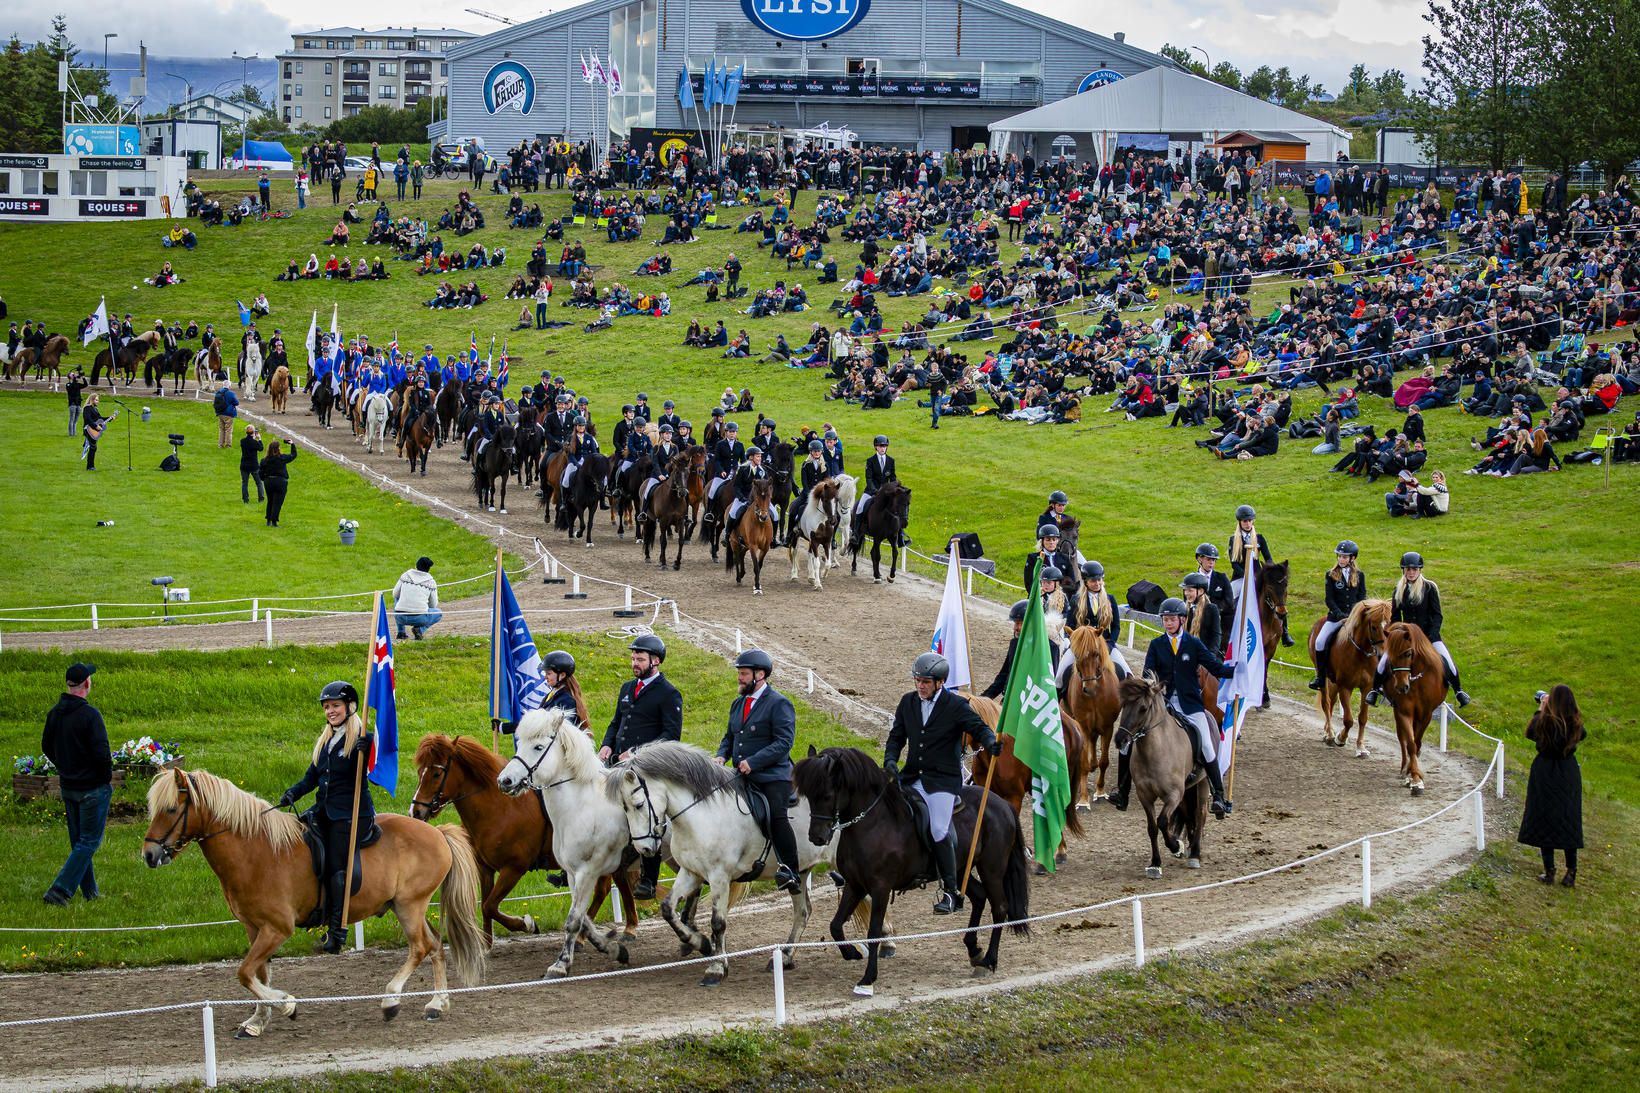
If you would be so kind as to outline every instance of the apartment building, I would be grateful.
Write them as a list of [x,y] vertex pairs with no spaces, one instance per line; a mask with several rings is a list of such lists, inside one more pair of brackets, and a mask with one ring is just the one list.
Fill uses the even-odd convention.
[[470,32],[448,28],[387,28],[378,30],[338,27],[294,33],[291,51],[277,55],[276,105],[283,120],[293,125],[323,126],[334,119],[354,115],[367,106],[411,107],[425,97],[445,93],[448,83],[447,51],[475,36]]

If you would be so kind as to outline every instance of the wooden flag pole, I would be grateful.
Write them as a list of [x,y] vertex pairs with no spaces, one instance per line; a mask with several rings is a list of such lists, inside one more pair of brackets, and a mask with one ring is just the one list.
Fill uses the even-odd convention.
[[958,896],[965,896],[967,884],[971,875],[989,795],[991,791],[992,778],[998,762],[998,757],[988,755],[987,770],[982,795],[964,870],[959,885]]
[[[969,689],[971,693],[977,693],[975,689],[976,683],[972,669],[970,632],[966,607],[966,596],[962,582],[959,578],[958,587],[959,603],[962,613],[964,637],[964,649]],[[953,536],[948,545],[948,556],[956,560],[960,576],[961,564],[957,548],[958,538]]]
[[503,569],[503,549],[498,546],[496,552],[496,562],[494,586],[494,604],[492,624],[492,682],[491,695],[492,751],[499,755],[500,713],[498,687],[501,672],[500,655],[501,649],[502,615],[501,585]]
[[[354,849],[357,836],[357,828],[364,775],[365,761],[357,761],[355,765],[355,777],[347,846],[342,913],[340,924],[344,930],[348,924],[348,920],[355,859]],[[371,673],[374,668],[376,626],[382,603],[382,594],[378,591],[374,594],[370,618],[370,635],[367,641],[367,660],[366,689],[358,711],[361,722],[361,731],[358,743],[364,741],[368,735],[369,706],[368,701]]]

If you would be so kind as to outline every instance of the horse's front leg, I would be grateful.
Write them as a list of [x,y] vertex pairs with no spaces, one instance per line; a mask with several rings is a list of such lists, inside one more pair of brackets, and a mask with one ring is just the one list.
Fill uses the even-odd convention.
[[867,937],[867,963],[863,976],[853,989],[855,996],[870,997],[874,994],[874,986],[878,973],[880,940],[884,935],[883,923],[890,896],[888,891],[871,892],[871,911]]
[[726,871],[710,877],[710,892],[712,899],[711,928],[711,951],[716,958],[707,965],[707,970],[701,982],[701,986],[714,987],[720,984],[727,974],[727,961],[725,955],[725,938],[731,890],[731,879]]
[[249,1017],[237,1027],[235,1038],[253,1038],[261,1035],[272,1017],[275,1004],[279,1005],[287,1017],[295,1017],[295,1004],[288,993],[271,988],[268,981],[268,961],[290,935],[290,931],[270,926],[253,927],[247,924],[250,946],[238,969],[238,980],[253,996],[269,1004],[257,1006]]
[[567,976],[573,967],[575,944],[582,932],[597,878],[590,875],[587,870],[583,869],[571,874],[571,902],[564,925],[564,940],[559,957],[547,970],[545,978],[561,978]]
[[[787,946],[795,945],[801,938],[812,910],[812,903],[809,892],[810,873],[806,871],[801,875],[798,889],[792,894],[793,914],[792,924],[786,942]],[[792,948],[782,948],[778,954],[784,968],[789,969],[796,965]],[[771,954],[768,969],[772,970],[775,955]]]
[[693,873],[680,869],[676,876],[666,897],[661,903],[660,910],[663,920],[674,930],[681,942],[680,954],[686,956],[697,949],[704,955],[711,955],[710,940],[696,930],[693,921],[695,899],[703,881]]
[[1356,723],[1356,757],[1366,759],[1369,755],[1369,749],[1365,742],[1368,720],[1368,713],[1370,709],[1366,699],[1368,691],[1365,687],[1357,691],[1358,709]]
[[862,953],[859,945],[847,941],[843,927],[854,915],[867,894],[864,889],[855,886],[852,882],[845,880],[845,885],[839,900],[837,910],[829,925],[830,935],[836,943],[844,960],[862,960]]
[[1158,820],[1154,808],[1154,801],[1141,801],[1146,817],[1148,833],[1152,852],[1150,863],[1146,870],[1147,879],[1159,880],[1162,876],[1160,852],[1158,841]]
[[532,917],[527,914],[521,917],[512,916],[501,909],[504,900],[510,894],[526,871],[514,865],[508,865],[499,871],[497,876],[487,885],[488,891],[483,894],[484,923],[486,936],[493,937],[492,922],[498,922],[514,933],[535,934],[540,932]]

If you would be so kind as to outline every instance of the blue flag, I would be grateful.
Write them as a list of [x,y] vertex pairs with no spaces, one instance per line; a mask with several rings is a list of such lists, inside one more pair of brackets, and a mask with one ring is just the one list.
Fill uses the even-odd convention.
[[704,70],[703,87],[703,107],[710,112],[718,102],[715,66],[715,61],[709,60]]
[[541,658],[504,571],[497,584],[492,623],[492,640],[499,644],[499,649],[492,650],[491,706],[492,716],[517,723],[526,712],[539,708],[547,693]]
[[370,781],[392,794],[396,793],[398,770],[398,728],[392,642],[385,599],[378,601],[365,706],[376,711],[375,729],[367,774]]
[[725,79],[725,85],[722,98],[724,105],[732,107],[736,106],[743,81],[744,73],[744,63],[728,73]]
[[245,306],[242,301],[236,299],[236,304],[238,308],[240,320],[243,328],[248,326],[251,321],[251,314],[250,309]]
[[695,100],[687,65],[680,69],[677,93],[678,99],[682,110],[686,112],[691,111],[695,108]]

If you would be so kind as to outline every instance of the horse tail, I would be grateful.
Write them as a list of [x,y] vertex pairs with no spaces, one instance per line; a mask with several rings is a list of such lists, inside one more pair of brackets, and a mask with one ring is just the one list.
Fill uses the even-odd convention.
[[1028,936],[1030,932],[1029,923],[1020,921],[1029,917],[1030,879],[1022,825],[1015,816],[1013,824],[1014,830],[1003,879],[1003,890],[1006,920],[1018,922],[1010,928],[1015,935]]
[[478,910],[476,892],[479,882],[478,870],[469,835],[461,826],[447,825],[439,828],[451,852],[452,865],[443,883],[441,901],[441,922],[449,941],[455,974],[465,985],[476,986],[483,982],[487,960],[489,942],[477,924]]
[[1080,789],[1085,786],[1087,773],[1090,766],[1088,752],[1092,745],[1089,737],[1072,717],[1062,723],[1064,741],[1067,752],[1067,764],[1071,781],[1071,791],[1065,814],[1065,829],[1075,835],[1082,836],[1084,832],[1078,809],[1078,798]]

